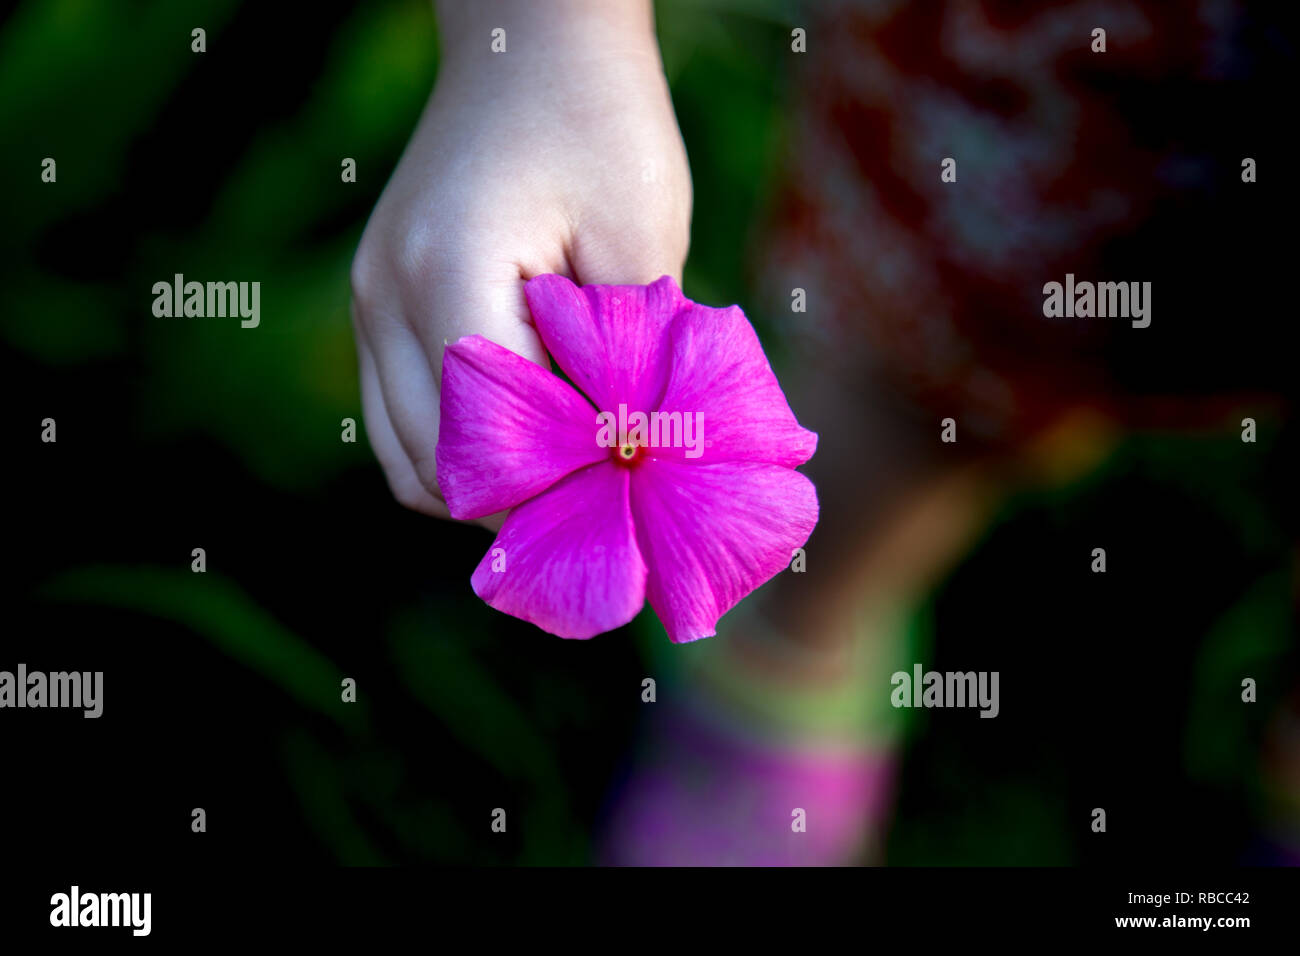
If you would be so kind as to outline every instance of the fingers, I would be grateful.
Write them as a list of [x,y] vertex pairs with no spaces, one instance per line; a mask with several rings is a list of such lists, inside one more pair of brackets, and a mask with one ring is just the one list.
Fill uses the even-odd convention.
[[[357,338],[360,363],[361,387],[364,421],[372,447],[380,463],[394,498],[405,507],[433,517],[451,520],[450,512],[436,487],[436,468],[434,473],[435,491],[430,491],[421,480],[415,467],[397,436],[387,410],[379,381],[377,363],[363,336],[359,332]],[[507,514],[503,512],[481,518],[473,522],[495,533],[500,530]]]
[[[550,361],[532,322],[523,291],[527,277],[546,272],[573,272],[580,283],[647,284],[666,274],[680,283],[686,243],[623,225],[592,231],[601,237],[572,244],[569,269],[561,252],[538,261],[465,255],[461,264],[449,266],[432,261],[402,263],[399,280],[379,299],[364,294],[373,284],[354,282],[354,323],[358,345],[364,418],[370,440],[394,496],[406,507],[439,518],[451,517],[438,485],[435,453],[439,435],[441,369],[446,345],[468,334],[478,334],[548,369]],[[476,522],[494,531],[500,529],[505,515],[492,515]]]
[[424,294],[414,308],[417,317],[413,323],[414,331],[419,338],[436,381],[440,383],[443,352],[446,346],[466,335],[478,334],[548,369],[549,360],[539,337],[534,329],[523,291],[525,280],[517,263],[505,260],[494,263],[483,263],[473,272],[450,271],[432,275]]
[[[418,287],[408,283],[397,315],[371,300],[354,303],[353,312],[359,359],[364,418],[370,441],[396,499],[406,507],[435,517],[451,518],[438,486],[435,454],[439,431],[439,382],[445,345],[467,334],[480,334],[548,368],[549,360],[532,324],[522,292],[524,281],[517,264],[507,264],[476,278],[454,270],[429,270],[430,280]],[[496,532],[501,527],[505,515],[491,515],[474,522]]]
[[[428,366],[440,386],[443,355],[446,346],[465,335],[478,334],[546,368],[550,367],[549,358],[534,328],[523,292],[525,279],[516,263],[502,260],[474,276],[463,273],[445,273],[428,287],[427,322],[415,322],[415,331],[424,349]],[[506,517],[505,512],[477,519],[476,523],[494,532],[500,529]]]
[[[429,490],[421,480],[411,458],[397,434],[388,412],[381,387],[377,363],[359,323],[355,323],[358,350],[363,416],[367,433],[373,450],[382,467],[390,489],[396,500],[407,508],[439,518],[449,518],[450,514],[440,495]],[[433,425],[436,434],[436,420]]]

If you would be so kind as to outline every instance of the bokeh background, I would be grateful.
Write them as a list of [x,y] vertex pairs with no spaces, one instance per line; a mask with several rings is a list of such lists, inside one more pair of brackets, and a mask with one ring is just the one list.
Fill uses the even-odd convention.
[[[672,689],[688,649],[670,646],[652,613],[592,642],[562,642],[483,606],[468,577],[490,541],[485,532],[408,514],[393,502],[365,441],[341,442],[342,419],[361,420],[348,302],[348,268],[363,226],[437,76],[438,33],[429,5],[416,0],[290,4],[44,0],[10,5],[0,25],[0,148],[4,305],[0,312],[8,483],[2,668],[104,670],[105,717],[10,710],[1,723],[4,818],[27,821],[6,839],[6,855],[190,863],[582,864],[598,858],[598,833],[652,719],[639,694],[646,675]],[[1129,256],[1141,234],[1154,265],[1079,278],[1155,278],[1154,324],[1137,357],[1090,340],[1050,345],[1000,332],[991,352],[973,326],[995,324],[1007,278],[961,255],[973,232],[930,227],[918,205],[879,212],[933,253],[954,306],[965,364],[1020,381],[961,451],[973,460],[999,460],[1052,428],[1033,482],[1004,481],[982,528],[937,586],[908,607],[908,639],[929,669],[1000,669],[1003,714],[994,722],[946,712],[899,713],[898,770],[875,861],[893,864],[1069,864],[1105,861],[1296,863],[1300,849],[1300,706],[1295,629],[1297,524],[1290,255],[1295,202],[1287,192],[1279,81],[1294,65],[1294,31],[1266,6],[1186,4],[1186,14],[1232,55],[1179,99],[1164,78],[1188,67],[1177,55],[1148,73],[1132,128],[1153,130],[1143,155],[1162,151],[1180,122],[1211,160],[1162,168],[1173,179],[1088,242]],[[907,418],[938,438],[936,395],[960,412],[969,381],[892,342],[913,342],[897,300],[835,284],[833,267],[813,282],[816,335],[790,328],[790,272],[828,240],[807,193],[815,137],[839,128],[853,150],[863,129],[888,137],[936,85],[958,88],[946,46],[926,47],[924,26],[982,11],[1009,34],[1024,26],[996,4],[956,4],[901,23],[891,6],[672,0],[656,4],[661,47],[695,182],[695,217],[684,291],[699,302],[743,305],[782,376],[848,375],[867,365]],[[151,286],[180,272],[197,280],[260,280],[262,327],[243,331],[236,320],[154,318]],[[856,48],[789,54],[792,27],[836,22],[912,78],[875,98],[837,85]],[[963,139],[963,177],[1019,168],[993,126]],[[1098,373],[1054,403],[1052,347]],[[852,406],[816,423],[824,451],[858,440]],[[975,107],[1016,113],[1024,107],[991,77]],[[1105,578],[1074,573],[1101,539],[1112,557]],[[1115,807],[1104,842],[1086,828],[1091,806]],[[1260,183],[1240,184],[1240,155],[1258,156]],[[1131,393],[1145,391],[1162,413],[1132,415]],[[1081,75],[1125,109],[1134,94]],[[207,838],[189,833],[192,807],[208,811]],[[507,834],[488,832],[493,807],[509,809]],[[1258,418],[1258,443],[1239,441],[1243,415]],[[1259,702],[1239,702],[1244,676],[1259,681]],[[342,678],[358,681],[358,703],[339,703]],[[193,27],[207,29],[208,53],[189,51]],[[57,184],[40,182],[43,157],[57,158]],[[340,182],[341,158],[356,158],[358,182]],[[922,176],[937,189],[942,141]],[[57,420],[58,443],[38,442],[45,417]],[[194,547],[206,549],[208,572],[190,573]],[[842,341],[870,343],[848,366]],[[887,171],[863,162],[862,180],[879,183]],[[850,253],[837,268],[864,276]]]

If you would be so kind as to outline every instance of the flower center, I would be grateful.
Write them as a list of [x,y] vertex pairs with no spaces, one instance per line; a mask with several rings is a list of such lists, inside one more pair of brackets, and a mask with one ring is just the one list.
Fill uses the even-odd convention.
[[630,442],[618,445],[613,450],[613,456],[618,463],[625,465],[630,465],[636,462],[642,455],[644,451],[644,446]]

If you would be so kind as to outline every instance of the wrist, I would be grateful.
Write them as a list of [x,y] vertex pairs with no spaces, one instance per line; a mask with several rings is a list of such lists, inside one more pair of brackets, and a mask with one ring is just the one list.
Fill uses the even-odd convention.
[[437,0],[436,7],[441,43],[441,70],[445,73],[469,72],[472,78],[483,77],[486,67],[509,68],[500,72],[544,70],[581,65],[585,62],[649,58],[658,66],[659,55],[650,0],[551,0],[543,4],[532,0]]

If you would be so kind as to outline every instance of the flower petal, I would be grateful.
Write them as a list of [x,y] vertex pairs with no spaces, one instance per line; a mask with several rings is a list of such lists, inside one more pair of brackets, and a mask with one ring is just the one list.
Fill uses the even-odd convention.
[[686,642],[716,634],[716,621],[739,600],[789,565],[794,549],[803,545],[817,523],[818,507],[815,488],[805,476],[788,468],[752,462],[689,463],[649,458],[631,471],[631,506],[641,553],[649,569],[646,594],[674,643]]
[[607,462],[576,472],[511,512],[489,551],[472,575],[473,590],[492,607],[530,622],[560,637],[585,639],[628,623],[644,605],[647,568],[638,547],[629,506],[629,470]]
[[648,412],[657,406],[667,380],[669,368],[668,329],[679,310],[689,304],[668,275],[647,286],[590,285],[579,288],[563,276],[548,274],[532,278],[525,286],[525,293],[537,330],[548,351],[573,382],[603,411],[617,412],[617,405],[624,402],[630,411]]
[[655,450],[656,457],[707,463],[726,461],[756,461],[792,468],[811,459],[817,444],[817,435],[799,425],[763,351],[757,335],[739,307],[716,309],[691,303],[678,314],[671,331],[673,355],[670,376],[659,411],[695,416],[694,448],[664,447]]
[[437,480],[453,518],[471,519],[505,510],[529,499],[577,469],[608,458],[609,452],[597,444],[596,411],[582,396],[552,372],[480,336],[472,334],[445,348],[441,393],[441,423],[436,452]]

